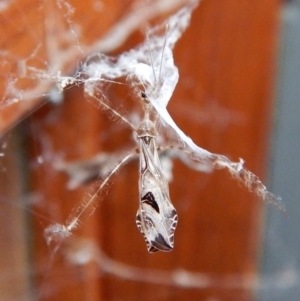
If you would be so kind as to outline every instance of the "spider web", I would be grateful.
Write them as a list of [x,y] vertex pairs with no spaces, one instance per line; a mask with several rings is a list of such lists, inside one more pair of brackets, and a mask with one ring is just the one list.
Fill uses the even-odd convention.
[[[74,85],[83,85],[85,94],[95,98],[107,97],[106,90],[107,84],[119,83],[124,78],[144,89],[160,118],[162,128],[167,128],[169,133],[183,153],[181,160],[195,169],[209,172],[213,169],[225,169],[237,180],[266,203],[271,203],[284,211],[279,198],[268,191],[256,175],[245,169],[243,160],[232,162],[225,156],[212,153],[198,146],[179,127],[174,121],[167,108],[179,77],[173,58],[173,48],[189,24],[192,12],[199,1],[174,1],[171,6],[168,1],[154,1],[150,7],[137,2],[107,31],[99,27],[101,37],[92,42],[84,40],[83,30],[76,21],[76,13],[70,2],[59,0],[39,2],[37,17],[44,20],[44,30],[30,28],[28,19],[22,12],[21,1],[4,1],[0,7],[5,21],[5,12],[12,5],[20,21],[19,25],[27,28],[33,47],[29,49],[1,49],[1,78],[3,94],[1,102],[3,112],[21,101],[25,107],[20,109],[20,116],[39,104],[41,96],[47,97],[51,102],[58,105],[63,101],[62,92]],[[247,287],[249,289],[258,288],[256,281],[249,276],[246,282],[243,277],[236,274],[218,278],[214,275],[209,275],[183,269],[164,271],[144,269],[127,264],[106,254],[103,249],[88,239],[71,238],[65,242],[77,227],[85,223],[85,219],[81,221],[81,210],[88,204],[88,215],[97,208],[99,188],[92,188],[90,193],[85,193],[84,202],[74,207],[66,222],[62,217],[62,222],[55,223],[57,213],[47,221],[43,220],[46,241],[52,246],[50,254],[46,259],[50,261],[49,270],[43,270],[44,277],[42,283],[47,283],[49,271],[54,264],[57,253],[63,250],[66,261],[78,268],[93,261],[101,271],[117,278],[140,282],[187,288],[215,288],[238,289]],[[138,46],[115,57],[104,55],[121,46],[127,38],[144,21],[183,5],[187,5],[159,25],[150,29],[146,41]],[[36,161],[41,163],[55,161],[60,156],[54,153],[45,134],[44,138],[42,156],[36,157]],[[27,198],[28,208],[33,202],[42,207],[43,203],[38,193]],[[83,173],[81,169],[69,172],[73,185],[78,186],[82,180],[73,178]],[[123,156],[123,152],[108,156],[112,162],[107,166],[115,166]],[[42,299],[51,294],[47,285],[37,295]],[[101,186],[101,199],[106,195],[110,179]],[[92,6],[100,11],[104,10],[102,2],[94,1]],[[4,142],[2,146],[4,157],[8,156]],[[76,73],[74,69],[74,61],[79,62]],[[268,285],[267,280],[262,279],[261,286]],[[19,199],[15,206],[25,206]],[[136,116],[132,114],[129,119],[135,121]],[[15,27],[15,22],[6,19]],[[274,279],[272,285],[280,280]],[[167,157],[166,164],[171,164]],[[174,177],[171,171],[169,177]],[[56,290],[53,286],[50,291]],[[167,140],[163,138],[162,144]],[[10,202],[8,197],[5,202]]]

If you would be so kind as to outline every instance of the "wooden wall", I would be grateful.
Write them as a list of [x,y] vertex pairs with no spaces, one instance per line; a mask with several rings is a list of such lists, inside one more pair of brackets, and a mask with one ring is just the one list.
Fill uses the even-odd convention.
[[[176,231],[174,251],[167,253],[148,254],[144,241],[135,224],[135,216],[138,205],[138,162],[132,162],[122,168],[110,183],[105,196],[93,214],[84,220],[80,228],[55,251],[47,246],[43,235],[44,229],[53,222],[63,223],[74,207],[95,188],[86,185],[74,191],[66,189],[67,177],[55,170],[53,162],[60,158],[70,161],[90,158],[99,152],[111,152],[134,147],[131,131],[123,124],[111,120],[106,113],[99,110],[84,99],[82,87],[74,87],[64,91],[62,104],[49,103],[38,109],[19,125],[23,138],[23,150],[26,156],[28,195],[31,206],[30,222],[27,226],[30,240],[27,257],[31,267],[24,279],[30,279],[32,291],[27,300],[87,300],[91,301],[106,300],[232,300],[244,301],[253,300],[255,292],[255,282],[258,278],[258,259],[263,223],[263,204],[235,182],[226,172],[218,171],[207,174],[191,170],[178,161],[174,162],[173,179],[170,185],[170,195],[179,215],[179,223]],[[175,121],[200,146],[214,152],[226,155],[236,161],[240,158],[246,159],[246,167],[264,179],[266,167],[272,107],[272,96],[278,22],[279,0],[223,0],[204,0],[193,13],[191,25],[175,47],[175,61],[180,71],[180,79],[169,107]],[[15,53],[20,52],[20,57],[35,48],[32,27],[36,27],[36,34],[43,36],[40,3],[28,0],[11,7],[0,18],[2,24],[2,47]],[[120,18],[130,9],[130,1],[103,1],[103,12],[91,8],[95,3],[69,1],[75,7],[74,20],[82,25],[81,43],[91,43]],[[1,113],[1,128],[5,131],[41,100],[36,100],[30,103],[4,107]],[[115,54],[132,47],[142,39],[138,32],[131,35],[123,46],[115,50]],[[77,67],[76,55],[63,69],[69,73]],[[1,240],[1,249],[9,249],[12,245]],[[129,97],[127,93],[119,102],[126,102]],[[32,29],[24,28],[24,20],[32,23],[25,23]]]

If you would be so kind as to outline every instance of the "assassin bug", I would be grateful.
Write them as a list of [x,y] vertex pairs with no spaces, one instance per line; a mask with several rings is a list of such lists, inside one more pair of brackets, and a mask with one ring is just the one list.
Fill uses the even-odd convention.
[[144,107],[145,115],[144,119],[137,130],[137,136],[139,140],[140,160],[140,176],[139,185],[140,203],[136,218],[136,223],[138,228],[143,235],[145,239],[147,246],[149,252],[164,251],[172,251],[174,244],[174,232],[176,228],[178,219],[176,211],[170,200],[168,184],[163,173],[155,142],[156,132],[154,124],[149,118],[149,110],[151,106],[145,93],[141,93],[144,100]]

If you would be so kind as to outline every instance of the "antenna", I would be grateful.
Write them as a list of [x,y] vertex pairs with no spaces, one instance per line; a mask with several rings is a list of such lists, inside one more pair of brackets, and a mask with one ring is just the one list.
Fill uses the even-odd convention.
[[170,25],[166,24],[165,32],[165,36],[164,43],[162,51],[161,60],[159,74],[159,81],[161,80],[161,76],[163,61],[164,54],[167,40],[168,34],[169,26]]
[[147,30],[146,37],[148,46],[150,57],[151,64],[154,78],[155,82],[155,85],[153,86],[156,86],[157,82],[156,74],[155,73],[153,60],[151,47],[149,37],[148,32]]

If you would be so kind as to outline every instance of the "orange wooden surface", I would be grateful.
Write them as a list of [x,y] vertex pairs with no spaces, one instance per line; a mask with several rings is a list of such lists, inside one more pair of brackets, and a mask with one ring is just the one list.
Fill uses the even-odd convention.
[[[134,146],[131,131],[123,124],[115,122],[84,99],[80,86],[65,90],[63,103],[59,105],[48,104],[29,117],[22,126],[26,129],[30,171],[29,178],[32,196],[36,199],[32,217],[34,243],[32,247],[36,292],[39,300],[237,300],[252,300],[255,289],[252,281],[257,275],[259,246],[262,223],[262,204],[232,179],[226,172],[218,171],[208,174],[199,173],[189,169],[180,162],[174,162],[173,179],[170,185],[170,195],[179,215],[179,222],[175,237],[175,249],[170,253],[147,254],[144,241],[135,224],[135,216],[138,205],[138,162],[132,162],[121,169],[110,184],[105,197],[93,214],[87,218],[73,236],[63,244],[55,254],[46,246],[43,234],[45,227],[53,222],[63,223],[76,204],[91,191],[92,187],[83,187],[71,192],[66,189],[66,176],[54,170],[53,162],[61,157],[67,160],[87,159],[101,151],[110,152]],[[236,161],[241,157],[245,159],[247,167],[261,177],[265,175],[269,125],[272,106],[271,97],[279,0],[223,1],[205,0],[194,12],[190,26],[175,47],[175,60],[180,72],[179,82],[169,107],[171,114],[180,127],[199,145],[213,152],[224,154]],[[83,38],[92,40],[98,29],[98,18],[79,1],[72,1],[73,5],[78,8],[74,17],[89,25]],[[111,6],[103,21],[110,26],[122,12],[119,2]],[[71,256],[87,249],[90,256],[85,264],[75,264]],[[141,37],[138,32],[121,49],[131,49]],[[185,275],[197,278],[194,283],[189,277],[185,288],[176,285],[176,277],[182,281]],[[118,102],[130,102],[128,93],[122,96],[115,94]],[[102,251],[115,263],[124,265],[114,265],[101,255]],[[75,61],[68,67],[75,70]]]

